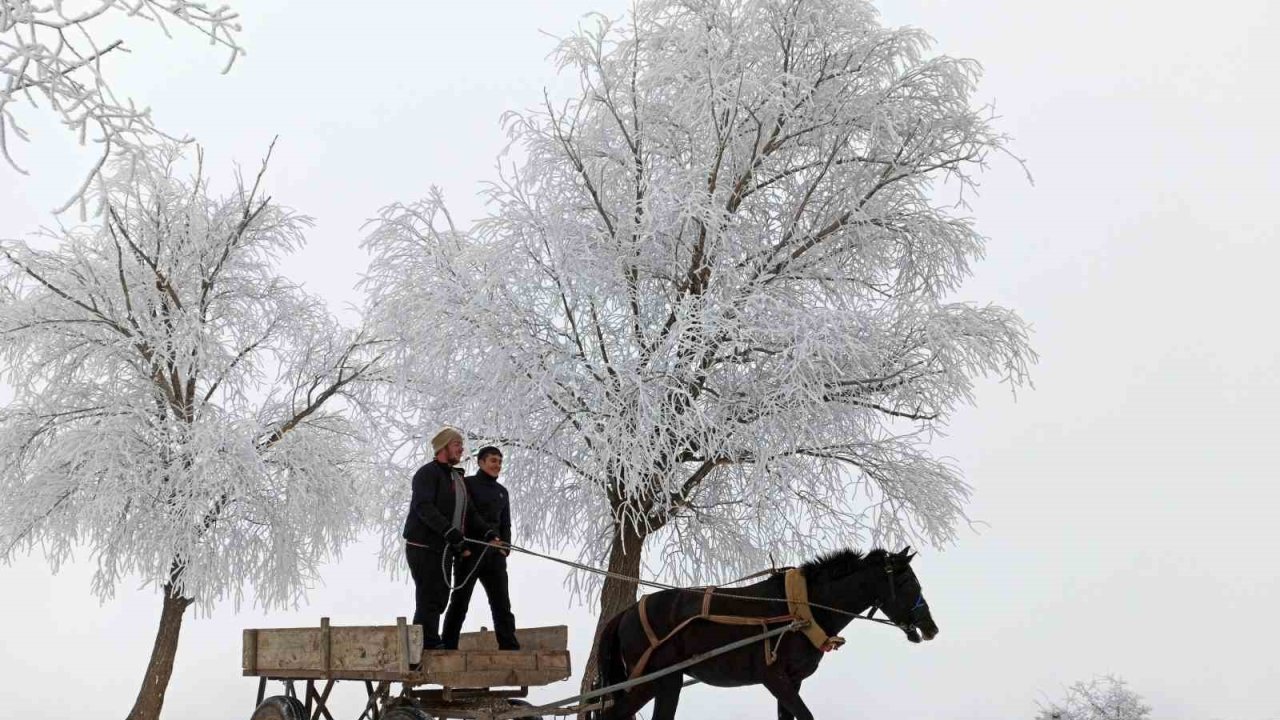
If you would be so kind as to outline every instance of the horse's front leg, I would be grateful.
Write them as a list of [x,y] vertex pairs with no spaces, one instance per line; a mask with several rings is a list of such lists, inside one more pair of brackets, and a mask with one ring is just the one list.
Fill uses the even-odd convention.
[[[783,701],[779,699],[777,702],[777,708],[778,720],[795,720],[795,714],[784,705]],[[798,699],[801,680],[796,680],[794,684],[796,695]]]
[[763,684],[777,700],[778,716],[779,720],[813,720],[813,716],[799,695],[801,680],[794,680],[780,672],[770,671],[765,674]]
[[683,673],[676,672],[655,681],[656,690],[653,720],[674,720],[679,699],[683,686]]
[[623,692],[621,697],[610,707],[605,711],[604,716],[607,720],[633,720],[637,712],[653,699],[659,687],[659,682],[649,682],[634,687]]

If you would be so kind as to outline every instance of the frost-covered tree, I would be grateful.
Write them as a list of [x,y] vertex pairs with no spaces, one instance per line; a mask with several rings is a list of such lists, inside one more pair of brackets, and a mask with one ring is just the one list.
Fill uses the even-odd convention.
[[102,225],[62,233],[35,244],[11,240],[0,244],[0,367],[15,396],[0,412],[0,561],[38,548],[55,568],[84,548],[96,567],[91,591],[106,599],[127,575],[155,587],[164,598],[154,648],[130,718],[158,718],[187,608],[252,594],[265,607],[296,604],[318,567],[352,538],[362,519],[360,498],[368,482],[368,418],[361,404],[349,401],[352,388],[372,379],[378,357],[363,334],[341,326],[318,298],[276,273],[278,259],[301,245],[309,219],[262,197],[261,174],[226,197],[213,197],[201,172],[182,180],[172,151],[166,160],[126,173],[131,182],[108,186]]
[[[388,206],[367,241],[375,257],[366,280],[373,322],[402,340],[392,352],[404,378],[405,404],[421,411],[423,429],[445,421],[516,450],[510,463],[516,520],[546,544],[580,547],[582,559],[630,578],[640,574],[648,550],[651,570],[682,581],[720,579],[819,548],[916,536],[940,544],[953,540],[970,492],[958,468],[929,453],[930,436],[970,395],[977,376],[1024,383],[1031,358],[1025,323],[1004,307],[949,300],[983,252],[983,238],[953,199],[974,188],[974,173],[1007,142],[972,99],[977,63],[928,54],[929,38],[920,30],[883,28],[870,4],[857,0],[642,0],[624,25],[599,18],[559,44],[558,61],[581,79],[579,96],[507,118],[516,158],[486,191],[490,214],[470,228],[456,227],[437,192],[420,202]],[[601,622],[635,600],[636,583],[611,577],[601,587]]]
[[227,7],[186,0],[84,0],[76,3],[59,0],[0,0],[0,153],[13,170],[26,175],[26,171],[13,157],[8,142],[13,136],[23,140],[28,136],[16,119],[15,108],[23,103],[38,107],[43,102],[83,144],[91,140],[101,145],[100,157],[78,190],[59,211],[80,200],[113,151],[132,159],[146,151],[156,133],[149,111],[115,94],[103,61],[115,53],[124,52],[124,41],[107,37],[105,27],[115,16],[154,23],[167,34],[171,25],[185,25],[206,36],[211,44],[223,46],[229,53],[226,70],[243,51],[235,38],[240,29],[236,14]]
[[1065,696],[1059,701],[1042,706],[1036,720],[1149,720],[1151,709],[1136,692],[1130,689],[1124,680],[1112,675],[1107,675],[1076,683],[1067,689]]

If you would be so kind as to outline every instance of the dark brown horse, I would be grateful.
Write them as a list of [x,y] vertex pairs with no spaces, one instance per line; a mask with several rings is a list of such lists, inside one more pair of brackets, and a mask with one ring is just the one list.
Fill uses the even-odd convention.
[[[931,639],[939,633],[910,564],[913,554],[907,549],[895,554],[877,548],[864,555],[851,549],[834,552],[802,565],[813,619],[825,634],[834,636],[856,616],[874,607],[880,610],[914,642]],[[776,697],[779,720],[813,720],[799,693],[801,682],[815,671],[825,653],[801,631],[788,633],[715,656],[685,669],[612,695],[612,705],[602,714],[606,720],[628,719],[651,700],[655,700],[653,720],[673,720],[685,674],[710,685],[724,687],[762,684]],[[652,645],[650,637],[662,638],[690,618],[705,614],[703,590],[664,590],[645,598],[644,611],[649,627],[646,631],[639,603],[618,614],[601,630],[598,687],[621,683],[636,674],[636,665]],[[723,624],[700,618],[692,621],[650,652],[641,674],[653,673],[704,653],[761,633],[765,625]],[[740,587],[717,589],[710,598],[710,614],[743,618],[771,618],[771,627],[785,626],[789,620],[778,617],[788,614],[784,575],[776,572],[763,581]]]

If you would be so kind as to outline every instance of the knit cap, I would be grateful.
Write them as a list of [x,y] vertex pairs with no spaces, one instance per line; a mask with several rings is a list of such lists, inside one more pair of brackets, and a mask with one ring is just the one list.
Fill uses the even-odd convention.
[[456,440],[462,441],[463,437],[459,431],[451,427],[446,426],[442,429],[432,438],[431,442],[433,453],[438,453],[446,447],[451,441]]

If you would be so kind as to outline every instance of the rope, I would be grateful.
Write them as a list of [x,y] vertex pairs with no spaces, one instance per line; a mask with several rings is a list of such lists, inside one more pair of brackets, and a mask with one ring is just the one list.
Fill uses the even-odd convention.
[[[509,543],[505,546],[514,551],[555,562],[578,570],[625,581],[634,582],[639,585],[658,589],[685,592],[703,592],[703,588],[692,588],[676,586],[650,580],[646,580],[586,565],[554,556],[541,553]],[[891,621],[868,617],[861,614],[805,600],[807,605],[848,617],[891,626],[902,630],[898,624]],[[717,597],[766,602],[787,602],[787,598],[757,597],[716,591]],[[773,570],[755,573],[727,583],[732,584],[773,572]],[[467,542],[478,544],[488,544],[483,541],[466,538]]]
[[[470,573],[459,583],[455,585],[451,583],[451,567],[447,564],[447,559],[450,553],[447,549],[441,556],[441,570],[451,594],[459,588],[464,586],[472,580],[478,571],[484,556],[492,546],[485,542],[485,546],[480,555],[475,561]],[[462,555],[454,559],[454,564],[463,560]]]

